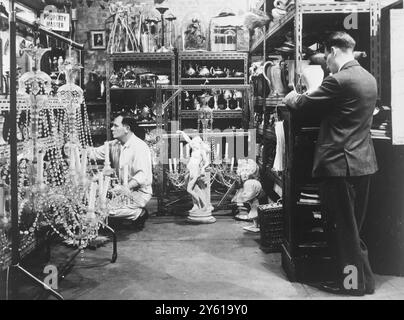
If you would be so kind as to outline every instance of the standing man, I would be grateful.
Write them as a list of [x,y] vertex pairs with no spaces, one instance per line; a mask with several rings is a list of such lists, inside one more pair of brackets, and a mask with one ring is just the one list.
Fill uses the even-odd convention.
[[[123,115],[119,115],[114,119],[111,131],[114,140],[109,142],[109,148],[110,158],[112,166],[115,171],[120,183],[114,187],[113,192],[118,193],[131,193],[132,199],[128,204],[122,204],[122,208],[115,210],[110,213],[110,217],[125,219],[131,221],[137,227],[142,227],[147,217],[147,211],[143,210],[152,197],[152,167],[151,152],[147,144],[136,136],[137,128],[136,122],[133,118]],[[92,148],[89,153],[91,157],[100,160],[105,160],[105,145],[97,148]],[[123,185],[124,179],[124,175],[127,175],[127,187]]]
[[[336,251],[338,273],[339,277],[335,283],[322,283],[319,288],[329,292],[356,295],[373,294],[375,289],[375,280],[369,263],[367,249],[360,237],[360,233],[366,216],[371,175],[377,171],[377,164],[370,131],[377,97],[377,84],[375,78],[354,59],[355,40],[345,32],[336,32],[329,37],[325,44],[327,65],[332,74],[326,78],[318,89],[308,94],[299,94],[294,91],[285,97],[285,103],[292,109],[308,110],[314,107],[323,114],[314,159],[313,176],[321,178],[320,193],[323,213],[327,224],[327,232],[333,239],[330,243]],[[352,275],[354,281],[350,287],[344,280],[348,273]]]

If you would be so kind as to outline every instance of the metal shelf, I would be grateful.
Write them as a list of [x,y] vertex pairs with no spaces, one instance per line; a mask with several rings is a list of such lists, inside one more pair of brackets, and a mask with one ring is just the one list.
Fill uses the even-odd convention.
[[[213,113],[213,118],[216,119],[221,119],[219,118],[227,119],[225,118],[232,119],[239,119],[243,118],[243,111],[241,110],[214,110]],[[181,118],[186,119],[197,119],[198,117],[198,111],[196,110],[182,110],[181,113]]]
[[139,61],[145,61],[154,60],[152,61],[161,60],[175,60],[175,54],[174,52],[170,52],[168,53],[119,53],[109,54],[108,56],[111,61],[130,61],[134,60]]
[[243,77],[225,77],[203,78],[188,78],[182,77],[181,81],[183,82],[190,81],[194,82],[213,81],[243,81],[244,83],[245,78]]
[[192,85],[182,84],[184,85],[163,86],[159,87],[163,90],[177,90],[181,89],[189,91],[200,91],[205,90],[224,89],[243,90],[247,90],[251,88],[250,85],[232,84],[228,84],[206,85]]
[[182,78],[183,66],[183,62],[185,61],[206,60],[218,60],[227,61],[231,60],[235,61],[238,60],[243,62],[244,84],[248,84],[248,64],[249,52],[217,52],[205,51],[185,52],[187,51],[178,53],[178,80],[180,84],[185,80],[190,78]]
[[290,23],[291,23],[294,17],[296,12],[295,9],[292,9],[282,18],[270,28],[269,29],[265,35],[264,35],[255,42],[252,46],[250,52],[252,53],[256,51],[257,49],[263,45],[263,42],[268,40],[274,35],[284,28]]
[[110,88],[111,93],[112,92],[117,91],[148,91],[152,90],[155,91],[156,89],[156,87],[136,87],[132,88]]
[[138,126],[141,127],[156,127],[157,125],[158,124],[154,121],[155,122],[138,122]]
[[180,60],[241,60],[248,59],[248,52],[241,52],[235,51],[223,52],[201,51],[194,51],[196,52],[191,51],[187,52],[188,51],[182,51],[184,52],[180,52],[178,56]]
[[298,201],[297,204],[297,205],[302,206],[317,207],[321,206],[321,203],[307,203]]
[[282,103],[284,97],[277,97],[273,96],[275,97],[269,97],[265,99],[263,98],[254,98],[254,105],[256,106],[275,107]]
[[292,9],[283,17],[277,22],[260,38],[252,45],[250,52],[253,53],[262,47],[264,41],[268,41],[275,36],[278,36],[281,30],[283,30],[287,27],[293,27],[292,23],[297,15],[304,14],[346,14],[354,12],[361,13],[366,13],[371,12],[371,8],[372,6],[371,1],[357,2],[352,1],[346,2],[326,2],[319,0],[319,3],[302,3],[303,1],[297,2],[297,7]]

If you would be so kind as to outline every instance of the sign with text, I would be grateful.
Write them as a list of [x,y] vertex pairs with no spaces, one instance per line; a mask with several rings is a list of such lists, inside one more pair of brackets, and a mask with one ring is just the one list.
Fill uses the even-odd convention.
[[48,12],[49,13],[45,13],[41,14],[41,25],[55,31],[69,32],[70,30],[70,16],[68,13],[64,13]]

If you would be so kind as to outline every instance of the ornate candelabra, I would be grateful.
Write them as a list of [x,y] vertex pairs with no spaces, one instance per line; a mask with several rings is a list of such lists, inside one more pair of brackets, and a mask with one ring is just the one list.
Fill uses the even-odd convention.
[[115,3],[110,3],[109,8],[111,15],[115,16],[114,22],[112,26],[108,44],[108,49],[110,53],[123,52],[140,52],[140,47],[136,37],[130,26],[129,21],[129,14],[131,10],[131,5],[125,5],[121,2],[117,2]]

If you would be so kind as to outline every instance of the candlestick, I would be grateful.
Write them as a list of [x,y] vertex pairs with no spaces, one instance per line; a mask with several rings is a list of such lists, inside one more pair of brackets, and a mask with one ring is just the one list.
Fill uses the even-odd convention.
[[75,174],[76,164],[75,155],[73,147],[71,145],[70,150],[70,169],[72,174]]
[[233,172],[234,166],[234,160],[235,160],[232,156],[231,161],[231,172]]
[[109,151],[109,143],[107,140],[104,144],[105,152],[104,167],[106,168],[110,168],[110,164]]
[[86,177],[87,169],[87,160],[88,162],[87,155],[87,149],[83,148],[82,153],[81,170],[82,177],[84,178]]
[[100,197],[103,192],[104,190],[104,177],[101,171],[98,175],[98,179],[99,191]]
[[105,179],[103,183],[103,190],[101,196],[101,201],[105,202],[107,195],[108,189],[110,185],[111,178],[108,176],[106,177],[105,178]]
[[228,159],[228,153],[229,147],[228,143],[226,143],[225,148],[225,159]]
[[42,152],[39,152],[37,158],[37,182],[39,185],[43,184],[43,156]]
[[92,212],[93,214],[95,210],[95,206],[96,194],[97,186],[95,182],[92,182],[90,188],[89,198],[88,205],[88,216],[89,218]]
[[3,217],[5,212],[5,201],[4,192],[4,188],[2,185],[0,188],[0,217]]
[[126,164],[123,168],[123,186],[127,188],[128,186],[128,181],[129,173],[128,175],[129,166],[127,165]]
[[186,152],[187,158],[190,158],[190,146],[188,143],[186,146]]
[[174,171],[176,174],[177,170],[177,160],[175,157],[173,160]]
[[172,159],[168,159],[168,168],[170,171],[171,172],[175,171],[174,170],[173,167],[174,169],[173,164],[173,160]]
[[77,172],[81,172],[81,167],[80,154],[78,146],[75,146],[74,148],[76,164],[76,168]]
[[183,144],[181,142],[180,144],[180,159],[186,158],[185,157],[185,156],[183,152],[184,152],[183,148]]

